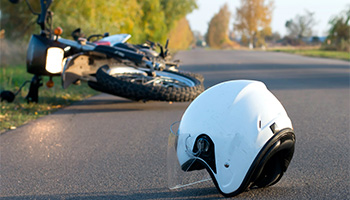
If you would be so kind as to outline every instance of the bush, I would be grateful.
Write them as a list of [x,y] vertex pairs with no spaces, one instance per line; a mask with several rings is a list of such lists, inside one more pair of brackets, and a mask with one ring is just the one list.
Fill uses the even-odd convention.
[[350,52],[350,40],[340,39],[339,42],[335,42],[331,40],[328,39],[323,43],[322,48],[323,50],[340,51]]

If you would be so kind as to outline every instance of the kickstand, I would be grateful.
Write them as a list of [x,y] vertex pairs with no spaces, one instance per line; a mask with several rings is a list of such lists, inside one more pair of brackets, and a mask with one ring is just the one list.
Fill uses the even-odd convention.
[[38,97],[39,87],[43,86],[42,80],[41,76],[35,75],[34,75],[31,81],[29,91],[25,99],[27,99],[27,103],[35,102],[36,104],[38,101]]

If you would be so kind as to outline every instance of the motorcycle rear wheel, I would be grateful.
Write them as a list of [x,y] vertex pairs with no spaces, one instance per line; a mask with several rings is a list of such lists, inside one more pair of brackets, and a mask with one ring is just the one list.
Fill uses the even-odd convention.
[[185,102],[194,100],[198,95],[204,91],[203,80],[199,80],[195,77],[202,77],[191,73],[170,71],[169,70],[155,71],[155,76],[151,76],[140,73],[114,74],[109,74],[109,68],[107,65],[100,67],[96,73],[96,78],[97,82],[88,82],[89,86],[94,89],[103,92],[114,95],[119,96],[138,101],[140,100],[147,101],[151,100],[160,101]]

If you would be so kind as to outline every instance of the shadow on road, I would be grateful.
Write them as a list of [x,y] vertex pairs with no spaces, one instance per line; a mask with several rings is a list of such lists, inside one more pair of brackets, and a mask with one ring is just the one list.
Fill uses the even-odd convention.
[[104,98],[99,99],[95,99],[89,98],[91,99],[87,99],[81,102],[80,101],[78,105],[84,106],[85,105],[101,105],[118,104],[125,104],[132,103],[135,101],[127,100],[117,99],[113,100]]
[[[204,188],[196,188],[182,189],[179,191],[172,191],[166,188],[159,188],[139,190],[132,190],[125,192],[103,192],[81,193],[60,194],[48,195],[33,195],[19,196],[7,197],[3,200],[16,200],[39,199],[63,200],[61,199],[70,200],[112,200],[116,199],[121,200],[142,199],[146,200],[157,199],[203,199],[207,200],[216,199],[227,199],[219,193],[215,187]],[[279,187],[274,186],[266,188],[258,189],[253,189],[249,191],[244,192],[234,197],[234,199],[254,199],[254,197],[257,199],[269,199],[272,197],[275,199],[293,199],[293,197],[296,193],[300,192],[301,188],[294,187],[293,189],[289,187]],[[307,194],[303,194],[306,198]]]
[[147,111],[167,111],[174,110],[183,109],[188,106],[189,102],[173,102],[149,101],[145,102],[139,101],[134,101],[115,96],[107,94],[102,93],[102,94],[95,96],[80,102],[75,103],[68,107],[55,113],[61,115],[71,114],[102,113],[124,112]]
[[20,200],[35,199],[42,200],[40,199],[63,200],[61,199],[70,200],[114,200],[112,199],[124,200],[145,199],[143,200],[156,199],[205,199],[207,200],[224,198],[217,192],[216,188],[193,188],[185,190],[181,190],[181,192],[175,191],[171,191],[165,188],[157,188],[153,189],[137,190],[132,190],[125,192],[103,192],[81,193],[62,194],[48,195],[30,195],[20,196],[6,197],[2,199],[7,200]]

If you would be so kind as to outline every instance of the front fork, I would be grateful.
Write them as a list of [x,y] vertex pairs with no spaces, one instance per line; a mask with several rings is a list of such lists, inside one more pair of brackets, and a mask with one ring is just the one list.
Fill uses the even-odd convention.
[[43,86],[42,79],[42,77],[38,75],[34,75],[31,81],[28,94],[27,95],[25,98],[26,99],[28,103],[34,102],[37,103],[38,101],[38,97],[39,87]]

